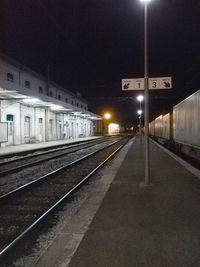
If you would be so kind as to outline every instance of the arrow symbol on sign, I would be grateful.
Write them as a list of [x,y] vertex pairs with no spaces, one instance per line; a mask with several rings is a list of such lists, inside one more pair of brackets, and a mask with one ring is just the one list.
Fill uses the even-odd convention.
[[124,89],[128,89],[130,85],[130,83],[128,83],[124,85]]
[[170,83],[169,82],[165,82],[164,80],[163,84],[164,82],[164,87],[170,87]]

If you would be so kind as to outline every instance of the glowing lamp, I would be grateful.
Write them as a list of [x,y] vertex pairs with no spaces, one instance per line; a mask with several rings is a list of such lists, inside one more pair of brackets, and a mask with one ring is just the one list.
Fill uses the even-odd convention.
[[109,113],[105,113],[104,116],[105,119],[110,119],[111,118],[111,114]]

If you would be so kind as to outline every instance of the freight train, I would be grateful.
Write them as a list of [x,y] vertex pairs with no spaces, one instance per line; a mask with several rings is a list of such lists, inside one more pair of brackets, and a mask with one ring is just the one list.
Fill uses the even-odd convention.
[[181,102],[174,106],[172,110],[166,114],[159,116],[149,123],[149,132],[151,137],[155,139],[159,142],[166,146],[193,158],[200,161],[200,90],[199,90],[188,97]]

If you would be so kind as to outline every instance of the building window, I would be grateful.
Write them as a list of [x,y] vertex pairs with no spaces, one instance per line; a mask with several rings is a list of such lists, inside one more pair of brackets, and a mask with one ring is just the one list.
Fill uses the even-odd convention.
[[29,81],[25,80],[25,87],[29,89],[30,89],[31,85]]
[[58,95],[58,100],[61,100],[61,95]]
[[53,97],[53,92],[51,90],[49,93],[50,98],[51,97]]
[[68,98],[65,98],[65,102],[68,102]]
[[13,121],[13,118],[14,116],[10,114],[7,114],[7,121]]
[[13,130],[14,124],[13,126],[14,116],[11,114],[7,114],[7,116],[6,116],[8,123],[9,121],[8,125],[9,125],[8,129],[8,133],[11,137],[13,134]]
[[43,94],[43,89],[40,85],[39,87],[39,93],[42,94]]
[[7,73],[7,80],[11,82],[14,82],[14,75],[11,73]]
[[24,135],[29,137],[30,135],[30,117],[29,116],[25,116],[24,129]]

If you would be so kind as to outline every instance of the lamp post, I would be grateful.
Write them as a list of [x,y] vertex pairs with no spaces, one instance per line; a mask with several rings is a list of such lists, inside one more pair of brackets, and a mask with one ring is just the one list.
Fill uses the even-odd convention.
[[[141,103],[144,99],[144,96],[143,95],[139,95],[138,94],[137,99],[140,103],[140,111],[141,109]],[[141,142],[141,114],[143,113],[137,113],[140,115],[139,118],[139,124],[140,138],[140,144]]]
[[149,185],[150,183],[150,171],[149,152],[149,121],[149,95],[148,90],[149,92],[148,75],[148,45],[147,47],[148,41],[148,31],[147,27],[148,17],[147,18],[148,10],[148,2],[152,1],[150,0],[139,0],[144,3],[144,87],[145,95],[144,93],[145,98],[144,109],[144,116],[145,136],[145,178],[144,183],[145,185]]
[[140,144],[141,142],[141,119],[142,113],[143,113],[141,109],[137,111],[137,113],[139,116],[139,126],[140,140]]

